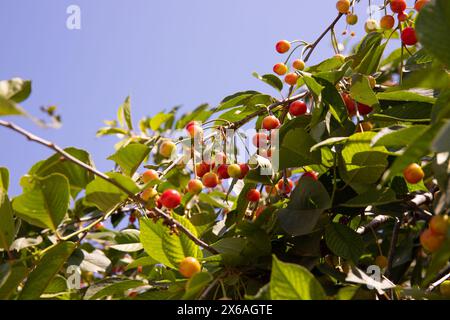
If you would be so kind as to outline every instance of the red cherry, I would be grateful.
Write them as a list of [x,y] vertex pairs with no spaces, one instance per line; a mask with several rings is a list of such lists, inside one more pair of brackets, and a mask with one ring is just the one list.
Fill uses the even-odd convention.
[[250,168],[248,164],[244,163],[239,165],[241,170],[241,174],[239,178],[240,179],[244,179],[246,175],[247,175],[250,170]]
[[399,13],[398,16],[398,20],[401,22],[403,22],[407,20],[408,19],[408,15],[403,12],[401,13]]
[[173,209],[179,206],[181,202],[181,196],[178,191],[171,189],[167,189],[169,190],[164,191],[160,199],[163,206],[169,209]]
[[392,11],[395,13],[400,13],[404,11],[407,7],[406,1],[404,0],[391,0],[390,6]]
[[307,111],[307,104],[302,101],[295,101],[291,103],[289,107],[289,113],[293,116],[299,116],[305,114]]
[[217,169],[217,173],[219,177],[219,179],[229,179],[230,177],[230,175],[228,173],[228,165],[226,164],[221,164]]
[[364,104],[358,103],[357,106],[359,114],[364,116],[372,112],[373,110],[373,108]]
[[276,51],[281,54],[285,53],[290,50],[291,46],[290,42],[286,40],[282,40],[278,42],[277,41],[276,47]]
[[204,162],[202,162],[196,165],[196,172],[198,177],[202,178],[206,173],[210,172],[212,166]]
[[268,116],[264,118],[262,122],[262,127],[267,130],[270,130],[278,128],[280,126],[280,122],[279,119],[274,116]]
[[410,46],[414,45],[418,42],[415,29],[411,27],[407,27],[402,31],[401,38],[402,42],[406,45]]
[[246,196],[247,200],[251,202],[259,202],[260,198],[260,193],[259,191],[255,189],[250,189],[252,190],[249,190]]
[[316,181],[318,180],[318,174],[316,172],[312,171],[307,171],[309,172],[305,172],[302,177],[309,177]]
[[343,92],[342,97],[345,104],[349,115],[352,116],[356,115],[356,106],[355,101],[351,98],[349,94]]
[[288,73],[285,77],[285,82],[290,85],[293,86],[297,84],[297,81],[299,77],[296,73]]
[[132,213],[129,217],[129,223],[132,224],[136,221],[136,216],[133,214]]
[[195,123],[191,124],[191,123],[186,126],[186,130],[190,136],[191,138],[200,137],[203,133],[203,128],[199,125]]
[[205,174],[202,179],[203,185],[209,188],[215,188],[219,183],[219,179],[217,175],[213,172],[209,172]]
[[252,141],[254,146],[258,147],[257,148],[261,147],[265,147],[268,145],[268,141],[269,137],[268,135],[262,132],[258,132],[260,133],[256,133]]
[[292,180],[288,178],[287,181],[288,183],[286,184],[284,179],[280,179],[277,185],[279,190],[284,194],[287,194],[291,192],[294,186],[294,184]]
[[288,70],[287,66],[283,63],[277,63],[273,68],[274,73],[281,76],[286,74]]

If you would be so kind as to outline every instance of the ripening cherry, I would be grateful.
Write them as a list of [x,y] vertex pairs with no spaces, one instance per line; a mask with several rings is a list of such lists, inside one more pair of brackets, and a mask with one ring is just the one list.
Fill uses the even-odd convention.
[[169,190],[164,191],[160,198],[161,204],[165,207],[169,209],[173,209],[179,206],[181,202],[181,196],[178,191],[171,189],[167,189]]
[[247,163],[243,163],[239,165],[241,173],[239,177],[239,179],[244,179],[250,170],[250,168],[248,164]]
[[187,131],[191,138],[201,137],[203,134],[203,129],[197,122],[193,121],[190,121],[186,127],[186,131]]
[[425,175],[422,169],[418,164],[414,163],[406,167],[403,172],[404,177],[407,182],[411,184],[416,184],[420,182],[424,177]]
[[211,188],[215,188],[219,183],[220,182],[218,177],[216,173],[212,172],[207,172],[202,178],[202,182],[205,187]]
[[346,18],[346,22],[350,25],[356,25],[358,21],[358,16],[355,14],[350,13],[348,14],[347,14]]
[[349,94],[345,93],[344,93],[341,95],[344,102],[349,115],[352,116],[356,115],[356,105],[355,101],[351,98]]
[[246,196],[247,200],[251,202],[259,202],[260,198],[260,193],[259,191],[255,189],[250,189],[252,190],[249,190]]
[[230,177],[230,175],[228,173],[228,165],[226,164],[221,164],[217,169],[217,174],[220,180],[221,179],[229,179]]
[[158,180],[159,178],[159,177],[158,173],[154,170],[151,169],[146,171],[142,174],[142,179],[144,183],[147,183],[151,181]]
[[339,13],[345,14],[349,11],[350,7],[351,4],[349,0],[338,0],[336,4],[336,9],[337,9]]
[[193,257],[186,257],[180,262],[179,266],[179,270],[180,274],[187,278],[190,278],[197,273],[201,271],[201,265],[197,259]]
[[429,223],[429,227],[430,229],[433,233],[445,236],[447,233],[449,226],[449,220],[447,215],[435,215],[437,216],[433,216]]
[[391,0],[390,5],[392,11],[397,14],[403,12],[407,7],[406,1],[404,0]]
[[136,217],[134,214],[131,214],[129,217],[129,222],[130,224],[134,224],[137,218]]
[[155,198],[158,194],[158,193],[154,188],[150,187],[142,191],[141,195],[140,193],[140,198],[145,201],[149,201],[150,199]]
[[382,269],[385,269],[388,265],[388,260],[386,256],[380,255],[375,258],[375,265],[376,265]]
[[304,177],[308,177],[316,181],[318,180],[318,173],[314,171],[309,171],[305,172],[302,176],[302,178]]
[[252,140],[254,146],[258,148],[260,147],[264,147],[268,145],[269,136],[265,133],[261,132],[259,132],[255,134]]
[[279,119],[274,116],[268,116],[263,119],[262,124],[263,129],[268,130],[276,129],[280,126],[280,122]]
[[450,297],[450,280],[445,280],[445,281],[441,283],[439,287],[440,291],[441,294],[446,297]]
[[160,155],[164,157],[164,158],[168,158],[171,157],[172,154],[176,148],[176,144],[171,141],[166,140],[161,143],[159,150]]
[[95,231],[96,230],[100,230],[104,229],[104,226],[102,222],[100,222],[98,223],[94,226]]
[[418,11],[422,10],[423,7],[431,1],[429,0],[417,0],[415,3],[414,7],[416,11]]
[[204,162],[200,162],[202,163],[196,164],[196,172],[197,176],[201,178],[207,173],[211,170],[211,165]]
[[404,22],[408,20],[408,15],[403,12],[401,14],[400,12],[397,16],[397,17],[400,22]]
[[283,63],[278,63],[274,65],[273,70],[276,74],[281,76],[286,74],[288,70],[288,67]]
[[298,77],[300,77],[295,73],[288,73],[285,77],[285,82],[290,85],[293,86],[297,84]]
[[239,164],[232,164],[228,166],[227,171],[228,175],[232,178],[234,179],[238,179],[240,178],[242,173],[241,168]]
[[417,44],[418,41],[417,38],[415,29],[411,27],[408,27],[404,29],[401,34],[401,39],[404,45],[411,46]]
[[294,69],[299,70],[301,71],[305,69],[305,63],[304,61],[300,59],[297,59],[293,61],[292,65]]
[[291,46],[290,42],[286,40],[282,40],[278,42],[277,41],[276,47],[276,51],[281,54],[288,52],[290,50]]
[[431,229],[426,229],[420,236],[420,242],[423,248],[428,251],[428,252],[433,253],[439,250],[441,247],[445,239],[446,238],[442,235],[437,234],[433,233]]
[[305,102],[297,100],[297,101],[292,102],[289,107],[289,112],[293,117],[304,115],[307,111],[307,106]]
[[391,15],[386,15],[382,17],[380,21],[380,27],[385,30],[390,30],[394,27],[395,23],[395,18]]
[[201,193],[203,188],[203,182],[197,179],[193,179],[188,182],[188,187],[187,185],[188,192],[189,192],[196,195]]
[[275,196],[277,195],[278,187],[277,185],[274,186],[270,185],[266,185],[265,188],[266,193],[270,195],[271,196]]
[[378,29],[378,24],[377,20],[373,19],[368,19],[365,23],[365,31],[368,33],[375,31]]
[[292,180],[288,178],[286,183],[284,179],[280,179],[277,185],[278,189],[281,193],[286,194],[290,193],[293,189],[294,188],[294,184]]

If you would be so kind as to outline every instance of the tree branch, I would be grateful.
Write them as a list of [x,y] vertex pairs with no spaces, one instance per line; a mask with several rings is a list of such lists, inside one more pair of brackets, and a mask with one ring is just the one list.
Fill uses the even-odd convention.
[[304,97],[309,93],[307,92],[303,92],[299,94],[289,98],[278,101],[270,105],[266,108],[260,108],[262,109],[256,111],[242,119],[238,121],[233,123],[230,125],[230,129],[237,129],[241,127],[255,117],[265,113],[269,110],[271,110],[281,105],[284,105],[300,99]]
[[[52,142],[39,137],[16,125],[10,122],[0,120],[0,125],[16,132],[27,138],[30,141],[35,142],[55,151],[67,160],[81,167],[102,179],[113,185],[128,195],[130,199],[145,206],[146,202],[138,196],[116,181],[108,176],[69,154],[60,147]],[[183,225],[161,209],[155,208],[155,210],[159,216],[167,221],[172,225],[174,225],[185,234],[195,243],[214,254],[218,253],[215,249],[211,247],[203,241],[199,239],[194,235],[185,227]]]

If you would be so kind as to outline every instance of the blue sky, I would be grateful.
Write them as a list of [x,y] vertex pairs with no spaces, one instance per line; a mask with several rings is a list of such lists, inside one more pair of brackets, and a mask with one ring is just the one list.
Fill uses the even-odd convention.
[[[312,42],[336,15],[335,0],[308,1],[288,0],[268,1],[254,0],[71,0],[1,0],[0,5],[0,29],[2,33],[2,49],[0,53],[0,79],[19,77],[33,80],[33,94],[23,105],[30,113],[40,116],[39,107],[43,105],[57,105],[64,121],[61,129],[40,129],[27,119],[9,118],[30,130],[63,146],[75,146],[90,151],[97,167],[105,171],[112,168],[113,162],[104,159],[113,152],[114,138],[96,138],[95,133],[105,119],[114,119],[117,108],[127,95],[131,95],[134,120],[180,104],[185,112],[205,102],[215,105],[224,97],[237,91],[252,89],[275,93],[251,76],[251,72],[268,73],[280,57],[274,50],[274,43],[280,39],[303,39]],[[47,157],[52,153],[39,145],[27,142],[20,136],[0,127],[0,166],[9,167],[11,174],[11,194],[19,193],[18,179],[37,161]],[[67,30],[66,25],[66,8],[73,3],[81,8],[81,30]],[[314,54],[312,62],[329,57],[332,52],[328,36]],[[344,30],[344,23],[337,30]]]

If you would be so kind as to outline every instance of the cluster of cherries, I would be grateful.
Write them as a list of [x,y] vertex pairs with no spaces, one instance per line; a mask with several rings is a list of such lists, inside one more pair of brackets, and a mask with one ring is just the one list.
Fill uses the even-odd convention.
[[[390,0],[389,3],[391,11],[397,16],[399,23],[406,22],[411,18],[404,12],[407,8],[407,4],[405,0]],[[351,4],[350,0],[338,0],[336,4],[337,11],[342,14],[346,14],[346,21],[348,25],[355,25],[359,19],[354,13],[350,12]],[[411,25],[401,30],[401,39],[404,45],[410,46],[414,45],[418,42],[415,29]],[[380,27],[384,30],[390,30],[394,28],[395,22],[395,17],[392,15],[384,15],[380,21]],[[365,29],[368,32],[375,31],[378,27],[378,22],[373,19],[366,20]],[[415,11],[420,11],[431,0],[416,0],[414,6]]]

